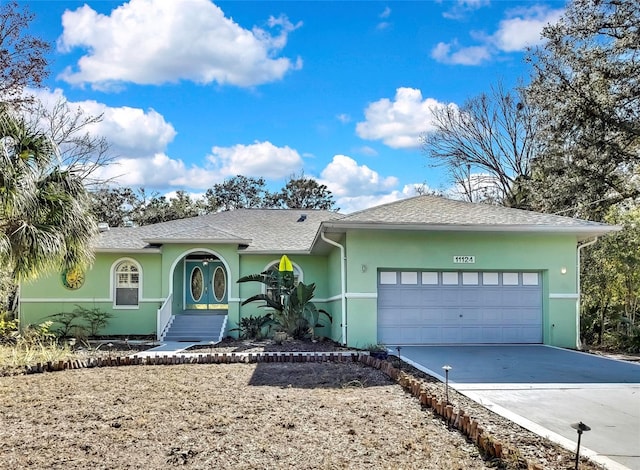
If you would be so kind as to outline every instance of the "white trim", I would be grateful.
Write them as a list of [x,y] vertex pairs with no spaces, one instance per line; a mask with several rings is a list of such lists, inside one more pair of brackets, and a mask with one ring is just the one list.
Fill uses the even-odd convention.
[[345,295],[347,299],[375,299],[379,298],[377,293],[361,293],[353,292],[355,293],[346,292]]
[[436,231],[443,232],[482,232],[515,233],[557,233],[581,235],[588,238],[616,231],[620,231],[623,227],[616,225],[591,225],[587,224],[579,226],[563,225],[517,224],[440,224],[418,223],[384,223],[379,221],[361,222],[337,221],[322,221],[322,228],[326,230],[320,233],[325,233],[327,228],[335,230],[360,229],[369,230],[394,230],[409,231],[414,230],[426,232]]
[[576,300],[579,298],[579,294],[575,293],[550,293],[549,295],[549,299],[571,299]]
[[[226,259],[216,251],[206,248],[199,247],[201,248],[192,248],[185,251],[178,255],[171,264],[167,281],[169,290],[168,291],[169,295],[173,295],[173,280],[175,268],[180,261],[185,260],[189,254],[194,253],[203,252],[215,256],[224,265],[228,279],[233,279],[232,272]],[[228,281],[227,292],[227,298],[231,300],[231,289],[232,283]],[[183,271],[183,278],[182,283],[184,292],[184,271],[186,268],[186,262]]]
[[[128,257],[121,257],[113,262],[110,268],[110,293],[114,309],[133,309],[138,307],[143,296],[143,270],[141,264],[136,259]],[[138,268],[138,302],[135,306],[131,305],[122,306],[116,304],[116,285],[115,281],[116,267],[125,262],[131,262]]]
[[150,248],[130,249],[122,248],[124,249],[118,248],[96,248],[94,252],[101,253],[113,253],[124,254],[122,253],[131,254],[161,254],[162,250],[159,248]]
[[[106,303],[114,301],[112,298],[27,298],[25,299],[21,299],[21,303],[44,303],[48,302],[69,303],[86,303],[90,302],[99,303]],[[164,302],[165,298],[146,298],[144,299],[139,299],[139,303]]]

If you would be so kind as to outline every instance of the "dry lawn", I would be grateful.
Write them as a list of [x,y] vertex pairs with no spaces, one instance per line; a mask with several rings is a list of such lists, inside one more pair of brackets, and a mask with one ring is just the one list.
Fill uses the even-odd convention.
[[418,403],[377,370],[354,363],[261,363],[243,364],[167,366],[144,366],[78,370],[26,376],[0,377],[0,468],[22,469],[77,468],[108,469],[159,469],[180,466],[196,469],[256,468],[355,469],[479,469],[488,468],[475,447],[428,412],[422,411]]

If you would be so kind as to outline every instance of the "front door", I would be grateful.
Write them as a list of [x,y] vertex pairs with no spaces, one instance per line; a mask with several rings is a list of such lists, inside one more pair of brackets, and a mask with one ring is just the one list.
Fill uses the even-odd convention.
[[224,309],[228,309],[227,294],[227,278],[223,263],[217,261],[187,260],[185,266],[185,307],[187,310],[200,309],[211,310]]

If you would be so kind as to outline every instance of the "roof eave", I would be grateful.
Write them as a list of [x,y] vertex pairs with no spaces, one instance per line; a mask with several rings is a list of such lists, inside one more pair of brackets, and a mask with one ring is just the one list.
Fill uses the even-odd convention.
[[311,255],[311,249],[299,250],[289,250],[285,249],[271,250],[255,250],[239,249],[238,252],[240,254],[255,255],[264,255],[268,254],[273,255],[280,255],[284,254],[289,255]]
[[[580,235],[590,237],[603,235],[610,232],[619,231],[622,227],[614,225],[584,225],[580,226],[560,225],[520,224],[427,224],[405,223],[359,222],[346,223],[342,222],[323,222],[321,229],[325,231],[341,232],[351,229],[407,231],[472,232],[494,232],[517,233],[556,233]],[[314,241],[319,238],[319,233]]]
[[95,248],[94,251],[98,253],[162,253],[162,249],[153,247],[155,248]]
[[142,241],[152,244],[227,244],[250,245],[253,241],[250,239],[208,239],[186,238],[149,238]]

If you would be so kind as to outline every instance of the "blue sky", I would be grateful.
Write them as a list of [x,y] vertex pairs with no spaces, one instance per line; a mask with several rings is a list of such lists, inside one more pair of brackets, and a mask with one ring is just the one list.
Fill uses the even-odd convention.
[[182,188],[197,196],[211,186],[237,174],[266,178],[270,189],[280,189],[293,173],[315,178],[328,186],[342,211],[347,212],[413,195],[415,185],[426,184],[429,188],[443,190],[452,187],[443,168],[431,168],[420,149],[419,136],[430,129],[431,110],[440,106],[459,106],[501,80],[508,88],[527,78],[530,70],[523,60],[525,47],[540,44],[540,31],[545,24],[556,21],[565,6],[563,1],[506,1],[486,0],[381,2],[271,1],[135,0],[120,2],[35,1],[25,2],[36,16],[31,33],[53,42],[51,74],[39,96],[50,104],[60,97],[92,114],[105,114],[102,122],[90,130],[109,139],[115,163],[102,170],[102,177],[116,177],[122,185],[152,189],[166,194]]

